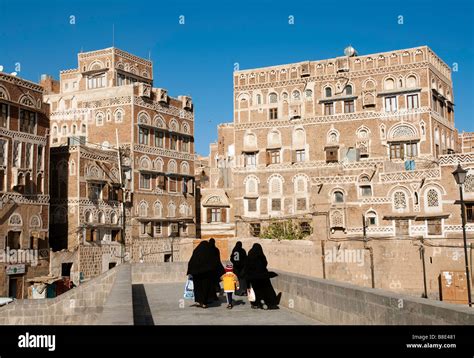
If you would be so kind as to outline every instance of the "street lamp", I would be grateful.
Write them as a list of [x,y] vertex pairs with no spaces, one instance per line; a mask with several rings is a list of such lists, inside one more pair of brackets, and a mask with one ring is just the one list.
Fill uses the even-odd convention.
[[459,187],[461,208],[462,227],[463,233],[464,250],[465,258],[465,267],[467,283],[468,297],[468,305],[472,308],[471,289],[471,280],[469,270],[468,260],[467,247],[466,228],[465,205],[463,195],[463,185],[465,181],[467,175],[467,171],[462,168],[459,163],[455,171],[452,172],[455,180]]

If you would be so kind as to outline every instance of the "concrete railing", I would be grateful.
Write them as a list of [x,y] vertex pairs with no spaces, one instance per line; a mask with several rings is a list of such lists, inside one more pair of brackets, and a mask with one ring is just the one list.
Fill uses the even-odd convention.
[[[348,324],[413,325],[451,324],[474,325],[474,309],[466,306],[457,305],[405,295],[379,289],[366,288],[350,284],[278,271],[279,276],[271,280],[275,289],[283,293],[280,304],[323,323],[344,325]],[[134,324],[132,285],[156,283],[185,282],[186,278],[187,261],[172,263],[141,263],[121,265],[53,299],[35,300],[19,300],[0,309],[0,324],[60,325],[71,324],[96,324],[129,325]]]
[[282,292],[281,306],[287,307],[324,323],[340,325],[474,325],[474,308],[437,301],[419,298],[384,290],[361,287],[350,284],[316,278],[284,272],[278,272],[279,276],[271,280],[276,290]]
[[115,281],[103,306],[103,312],[97,320],[97,324],[104,325],[134,325],[133,307],[132,284],[131,273],[132,269],[130,264],[126,264],[121,266],[121,269],[117,272]]
[[0,309],[0,325],[68,325],[95,324],[103,311],[106,300],[115,282],[118,273],[127,267],[124,265],[120,265],[85,283],[64,293],[56,298],[46,299],[32,299],[18,300],[5,306]]

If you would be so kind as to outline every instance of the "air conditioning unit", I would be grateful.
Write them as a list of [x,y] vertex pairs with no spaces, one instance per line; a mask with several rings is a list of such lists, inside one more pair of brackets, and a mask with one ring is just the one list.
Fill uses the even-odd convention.
[[168,102],[168,94],[166,89],[158,88],[157,91],[157,98],[159,102],[166,103]]
[[300,65],[300,75],[301,77],[305,77],[310,76],[310,63],[308,62],[306,62]]
[[139,86],[139,96],[144,97],[150,98],[151,94],[151,85],[144,83],[140,83]]
[[192,98],[188,96],[182,96],[182,103],[183,109],[186,109],[191,110],[193,105],[192,100]]

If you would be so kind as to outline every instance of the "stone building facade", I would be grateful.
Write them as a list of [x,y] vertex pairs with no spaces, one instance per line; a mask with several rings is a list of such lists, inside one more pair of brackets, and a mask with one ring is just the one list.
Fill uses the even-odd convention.
[[0,248],[2,256],[0,263],[0,295],[26,299],[28,295],[28,279],[47,274],[49,270],[49,238],[48,234],[49,218],[49,106],[43,102],[43,88],[37,84],[0,71]]
[[52,173],[56,169],[59,191],[52,203],[52,214],[56,224],[63,225],[62,233],[67,232],[67,241],[62,234],[55,235],[53,241],[58,249],[76,250],[79,245],[84,255],[88,248],[104,258],[101,265],[91,260],[72,270],[87,277],[100,273],[126,256],[137,261],[160,261],[172,259],[174,242],[178,237],[195,237],[194,162],[194,120],[192,99],[188,96],[170,97],[166,89],[153,87],[152,62],[116,48],[109,48],[78,54],[78,68],[61,71],[59,83],[48,76],[43,77],[43,86],[52,90],[44,98],[51,106]]
[[[459,207],[455,202],[459,194],[451,173],[458,162],[471,171],[465,189],[467,199],[474,198],[474,161],[471,155],[462,155],[454,120],[453,92],[450,68],[428,46],[360,56],[350,47],[345,56],[317,61],[310,61],[234,72],[234,121],[218,126],[218,142],[210,145],[210,189],[222,192],[209,209],[218,209],[221,203],[228,205],[226,220],[235,224],[235,229],[229,228],[228,236],[246,237],[257,236],[270,221],[292,220],[312,232],[311,239],[361,238],[366,226],[366,235],[373,238],[420,237],[431,239],[459,238],[461,234]],[[214,219],[203,215],[200,222],[214,223]],[[468,204],[468,221],[473,222],[472,207]],[[474,231],[474,224],[468,224],[468,231]]]

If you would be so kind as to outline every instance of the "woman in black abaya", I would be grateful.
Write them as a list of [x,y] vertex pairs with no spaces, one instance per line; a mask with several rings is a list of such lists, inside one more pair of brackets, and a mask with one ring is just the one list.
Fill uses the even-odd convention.
[[215,268],[214,257],[215,253],[210,244],[206,241],[202,241],[194,250],[188,265],[187,275],[192,275],[194,287],[194,293],[195,301],[199,307],[206,308],[211,298],[210,294],[214,279],[214,274]]
[[[249,287],[252,287],[255,293],[256,298],[255,302],[251,302],[252,308],[259,308],[266,307],[270,309],[278,309],[278,305],[281,297],[281,293],[277,295],[274,290],[270,281],[270,278],[278,276],[273,272],[269,272],[267,269],[267,260],[263,252],[262,246],[256,242],[249,251],[244,271],[244,275],[248,281]],[[263,302],[265,306],[261,303]]]
[[243,271],[247,258],[247,254],[245,250],[242,245],[242,241],[238,241],[232,251],[231,255],[230,260],[233,264],[234,272],[237,276],[239,281],[239,289],[236,293],[236,295],[246,295],[247,287],[245,278],[242,275]]
[[221,277],[225,272],[225,270],[220,259],[220,250],[216,246],[215,239],[211,238],[209,241],[209,245],[213,254],[212,262],[214,267],[213,280],[213,284],[211,289],[210,298],[216,301],[218,300],[217,293],[221,291],[220,284]]

